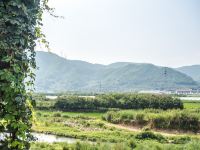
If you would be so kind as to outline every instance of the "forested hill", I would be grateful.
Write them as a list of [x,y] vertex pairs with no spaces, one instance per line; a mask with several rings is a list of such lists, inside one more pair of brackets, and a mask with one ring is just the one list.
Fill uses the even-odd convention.
[[188,75],[189,76],[190,76],[196,81],[200,82],[200,65],[193,65],[191,66],[186,66],[178,68],[176,69],[179,71]]
[[160,67],[150,64],[142,64],[123,62],[115,63],[108,65],[92,64],[87,62],[76,60],[68,60],[57,55],[52,53],[42,52],[37,52],[36,62],[39,69],[36,73],[36,81],[35,83],[37,91],[43,92],[78,91],[96,92],[99,91],[125,91],[155,89],[168,88],[197,87],[197,83],[190,77],[186,75],[171,68]]

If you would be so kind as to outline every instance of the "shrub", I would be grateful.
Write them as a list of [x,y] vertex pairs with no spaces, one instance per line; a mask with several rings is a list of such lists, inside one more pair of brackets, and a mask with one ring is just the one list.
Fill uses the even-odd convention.
[[153,132],[149,131],[144,131],[146,132],[142,132],[136,135],[136,139],[144,140],[147,139],[156,140],[160,142],[165,141],[167,140],[161,135],[159,134],[154,134]]
[[53,116],[54,117],[61,117],[61,113],[57,112],[58,113],[54,113]]
[[112,121],[114,117],[113,117],[115,112],[111,111],[108,112],[104,115],[102,117],[103,120],[110,122],[112,122]]

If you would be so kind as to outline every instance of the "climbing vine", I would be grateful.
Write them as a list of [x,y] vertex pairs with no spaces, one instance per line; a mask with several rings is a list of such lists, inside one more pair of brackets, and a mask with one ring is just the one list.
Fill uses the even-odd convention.
[[30,141],[33,140],[33,136],[31,134],[32,118],[33,120],[32,109],[32,105],[33,101],[31,98],[31,91],[33,83],[35,77],[34,72],[35,67],[36,69],[35,56],[36,54],[34,50],[37,42],[43,42],[48,46],[47,42],[44,35],[41,31],[42,21],[42,15],[45,10],[52,12],[52,9],[47,6],[48,0],[0,0],[0,136],[4,136],[0,140],[0,149],[11,150],[22,150],[30,148]]

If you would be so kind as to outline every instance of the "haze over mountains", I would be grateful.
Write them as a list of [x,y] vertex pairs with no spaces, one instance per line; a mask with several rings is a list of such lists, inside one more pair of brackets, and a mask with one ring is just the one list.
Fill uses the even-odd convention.
[[[108,65],[92,64],[84,61],[74,60],[68,60],[57,55],[52,53],[42,52],[37,52],[36,61],[39,68],[36,72],[36,81],[35,83],[36,91],[41,92],[50,92],[73,91],[85,91],[89,92],[108,91],[124,91],[145,90],[166,89],[189,88],[193,88],[198,87],[198,82],[193,80],[199,80],[198,75],[197,75],[199,70],[198,67],[193,69],[197,69],[198,71],[191,71],[187,68],[181,68],[175,69],[164,67],[156,66],[152,64],[121,62],[115,63]],[[191,75],[192,77],[188,76]],[[191,78],[194,77],[194,79]]]
[[193,65],[191,66],[186,66],[178,68],[176,69],[179,71],[188,75],[189,76],[190,76],[196,81],[200,82],[200,65]]

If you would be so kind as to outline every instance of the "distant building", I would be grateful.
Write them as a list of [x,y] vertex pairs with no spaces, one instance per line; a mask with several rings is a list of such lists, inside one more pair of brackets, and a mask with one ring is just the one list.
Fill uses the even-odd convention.
[[199,94],[200,92],[200,90],[198,89],[177,89],[179,90],[175,90],[175,94],[182,95],[186,95]]
[[137,92],[139,93],[145,93],[148,94],[146,93],[155,94],[172,94],[183,95],[187,95],[200,94],[200,89],[187,89],[183,88],[185,89],[178,89],[164,90],[145,90]]
[[142,90],[144,91],[140,91],[137,93],[150,94],[171,94],[171,91],[157,90]]

